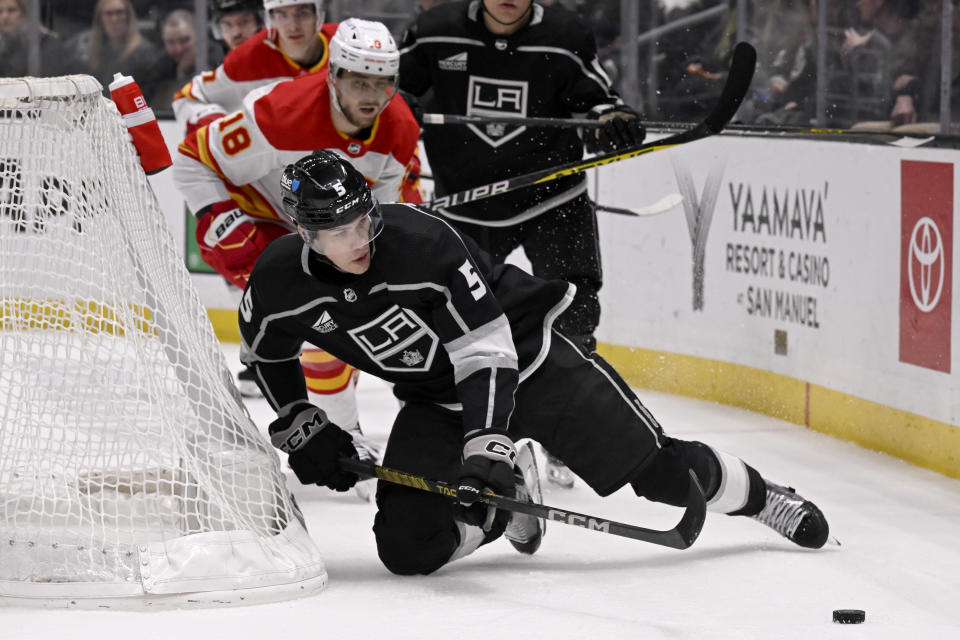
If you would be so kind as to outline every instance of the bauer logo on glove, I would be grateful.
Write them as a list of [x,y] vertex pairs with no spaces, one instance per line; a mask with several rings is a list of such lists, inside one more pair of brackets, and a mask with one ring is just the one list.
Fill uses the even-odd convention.
[[204,237],[205,242],[209,247],[218,244],[241,224],[251,219],[238,208],[227,212],[219,214],[213,221],[210,227]]

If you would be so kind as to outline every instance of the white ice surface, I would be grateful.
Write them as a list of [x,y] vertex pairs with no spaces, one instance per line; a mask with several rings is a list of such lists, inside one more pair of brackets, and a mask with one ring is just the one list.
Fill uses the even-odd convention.
[[[540,551],[531,557],[518,554],[502,539],[428,577],[399,577],[389,574],[379,562],[371,529],[374,507],[351,495],[304,487],[289,476],[311,532],[325,554],[330,585],[315,597],[276,604],[218,609],[148,612],[0,609],[0,639],[100,640],[116,638],[127,640],[208,638],[275,640],[324,639],[522,640],[572,638],[657,639],[935,639],[960,637],[960,482],[875,452],[780,421],[719,405],[639,390],[639,395],[672,436],[700,440],[741,457],[773,480],[791,485],[821,506],[843,546],[816,551],[802,550],[752,520],[710,514],[700,540],[685,552],[552,523]],[[545,503],[648,527],[667,528],[679,518],[680,510],[639,500],[628,489],[601,500],[580,482],[571,491],[545,486]],[[361,424],[376,441],[384,442],[397,405],[386,387],[368,376],[360,377]],[[831,611],[838,608],[866,609],[867,622],[856,626],[832,624]],[[250,410],[263,429],[272,417],[265,401],[253,401]],[[235,347],[226,346],[230,363],[239,368]]]

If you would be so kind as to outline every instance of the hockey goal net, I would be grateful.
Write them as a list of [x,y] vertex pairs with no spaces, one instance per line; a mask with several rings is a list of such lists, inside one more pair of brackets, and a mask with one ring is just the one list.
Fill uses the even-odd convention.
[[134,607],[276,600],[317,591],[326,583],[326,570],[289,494],[277,455],[251,420],[232,381],[215,336],[114,105],[102,97],[100,84],[87,75],[42,79],[0,79],[0,590],[1,602]]

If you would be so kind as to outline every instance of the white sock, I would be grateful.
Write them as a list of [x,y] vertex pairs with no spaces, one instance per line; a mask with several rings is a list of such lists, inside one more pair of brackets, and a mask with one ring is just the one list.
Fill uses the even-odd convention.
[[485,536],[485,532],[478,526],[467,525],[459,521],[455,521],[460,534],[460,543],[451,556],[449,562],[462,558],[470,554],[478,548],[482,542]]
[[750,482],[745,463],[740,459],[729,454],[711,448],[719,462],[721,470],[721,476],[717,492],[707,503],[708,511],[722,513],[730,513],[740,510],[746,505],[749,494]]

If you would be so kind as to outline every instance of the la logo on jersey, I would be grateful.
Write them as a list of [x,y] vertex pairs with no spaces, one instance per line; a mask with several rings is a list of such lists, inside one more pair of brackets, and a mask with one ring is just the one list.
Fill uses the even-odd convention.
[[[483,77],[470,75],[468,86],[467,115],[474,115],[498,117],[526,117],[529,92],[528,82]],[[514,127],[502,124],[489,124],[482,128],[473,124],[467,126],[479,137],[492,147],[497,147],[516,137],[525,130],[525,126]]]
[[320,333],[328,333],[337,329],[338,325],[332,318],[328,311],[324,310],[317,322],[313,324],[313,328]]
[[385,371],[429,371],[439,344],[438,336],[411,310],[395,305],[367,324],[347,331],[368,357],[374,361]]

